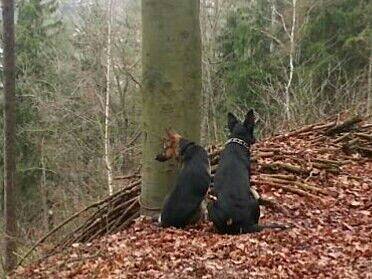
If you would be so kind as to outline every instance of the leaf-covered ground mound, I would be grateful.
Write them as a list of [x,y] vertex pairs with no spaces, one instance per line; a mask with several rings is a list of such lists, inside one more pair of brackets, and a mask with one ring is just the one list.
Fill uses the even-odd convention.
[[[371,214],[372,200],[372,161],[370,157],[371,145],[371,124],[362,122],[336,131],[329,130],[339,125],[326,123],[305,127],[292,133],[271,138],[255,145],[253,152],[252,183],[263,197],[273,200],[288,211],[289,215],[264,207],[261,222],[272,222],[292,224],[294,228],[284,231],[264,231],[260,233],[235,236],[218,235],[214,231],[211,223],[205,222],[185,230],[159,228],[144,218],[138,218],[132,226],[122,231],[85,243],[75,243],[60,253],[43,260],[18,269],[11,277],[16,278],[372,278],[372,218]],[[210,151],[213,162],[213,147]]]

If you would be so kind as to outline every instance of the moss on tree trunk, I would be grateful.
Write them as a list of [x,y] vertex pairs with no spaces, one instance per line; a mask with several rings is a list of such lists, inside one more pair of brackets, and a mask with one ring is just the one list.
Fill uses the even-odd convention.
[[142,87],[143,109],[143,129],[144,133],[142,171],[143,184],[141,194],[142,214],[151,215],[159,211],[165,197],[173,183],[177,167],[173,161],[168,163],[160,163],[154,160],[155,156],[162,148],[161,139],[166,128],[171,128],[188,138],[196,142],[200,142],[201,60],[201,46],[199,16],[199,0],[142,0],[142,43],[142,56],[143,76]]

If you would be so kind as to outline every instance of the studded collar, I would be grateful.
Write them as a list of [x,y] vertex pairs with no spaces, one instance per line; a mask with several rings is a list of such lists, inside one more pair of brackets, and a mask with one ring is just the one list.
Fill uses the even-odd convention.
[[230,143],[235,143],[239,144],[243,146],[248,150],[250,149],[249,145],[243,140],[236,138],[231,138],[224,144],[226,145]]

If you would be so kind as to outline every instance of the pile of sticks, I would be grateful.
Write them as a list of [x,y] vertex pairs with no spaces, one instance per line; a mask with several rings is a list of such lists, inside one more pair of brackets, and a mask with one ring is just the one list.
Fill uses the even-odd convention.
[[[368,160],[372,157],[372,123],[367,123],[367,120],[357,115],[348,118],[339,115],[328,119],[324,122],[309,125],[288,133],[275,136],[255,144],[252,149],[252,185],[259,188],[263,186],[277,188],[316,200],[321,202],[323,194],[337,197],[337,193],[323,188],[316,184],[314,179],[321,174],[326,175],[337,175],[344,172],[343,166],[356,161],[361,162]],[[139,198],[141,182],[141,177],[138,169],[133,175],[116,177],[115,179],[122,181],[126,186],[114,194],[86,208],[75,214],[55,228],[35,244],[22,259],[26,257],[40,244],[66,224],[86,213],[91,211],[90,215],[73,231],[64,237],[53,250],[58,250],[77,242],[89,242],[104,235],[115,233],[129,226],[133,220],[139,216]],[[223,145],[212,145],[207,148],[209,154],[213,176],[216,170]]]

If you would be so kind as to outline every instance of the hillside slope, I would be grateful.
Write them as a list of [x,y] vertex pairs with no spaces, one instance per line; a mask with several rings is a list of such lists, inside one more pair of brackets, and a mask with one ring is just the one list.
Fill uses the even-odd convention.
[[[254,161],[252,183],[263,197],[271,198],[288,211],[288,216],[266,207],[263,211],[262,222],[277,222],[294,225],[292,229],[280,232],[274,231],[265,231],[261,233],[237,236],[217,235],[208,221],[185,230],[163,229],[154,226],[150,221],[143,218],[137,219],[133,225],[122,231],[83,243],[75,243],[61,252],[46,259],[18,269],[11,278],[249,278],[372,278],[371,212],[372,202],[372,162],[371,158],[372,142],[372,125],[360,119],[351,124],[344,121],[331,119],[327,122],[311,125],[285,135],[280,135],[260,142],[253,147],[253,155]],[[217,164],[220,147],[210,147],[212,166]]]

